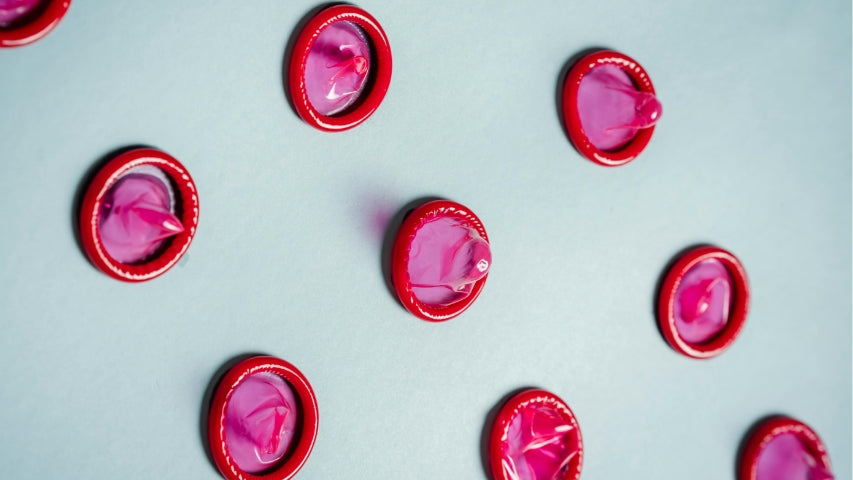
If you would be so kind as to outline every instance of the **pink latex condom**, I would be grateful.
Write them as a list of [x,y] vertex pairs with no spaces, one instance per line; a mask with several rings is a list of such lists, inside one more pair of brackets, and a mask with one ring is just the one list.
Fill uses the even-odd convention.
[[316,110],[322,115],[331,116],[344,111],[355,103],[360,97],[364,90],[371,66],[371,50],[368,39],[361,28],[349,21],[338,21],[323,29],[317,37],[308,54],[304,77],[308,99]]
[[236,465],[247,473],[258,473],[271,468],[284,457],[296,432],[297,420],[301,414],[292,389],[282,377],[268,372],[262,372],[250,376],[241,382],[233,391],[227,405],[225,421],[225,437],[226,445]]
[[749,298],[749,287],[745,270],[739,260],[728,251],[712,246],[702,246],[690,250],[680,256],[665,274],[661,283],[658,305],[658,324],[665,339],[673,349],[686,356],[699,359],[711,358],[721,353],[731,346],[744,326],[748,310]]
[[570,69],[563,88],[562,109],[564,123],[571,142],[583,156],[601,165],[608,166],[618,166],[626,164],[638,156],[647,145],[662,114],[662,108],[648,74],[636,61],[621,53],[612,51],[599,51],[583,57]]
[[738,480],[830,480],[834,478],[826,449],[822,441],[810,427],[799,421],[788,417],[775,417],[761,423],[748,439],[741,456]]
[[0,48],[11,48],[24,46],[40,40],[55,28],[64,16],[70,6],[71,0],[0,0]]
[[580,477],[583,449],[579,426],[571,410],[560,398],[549,392],[534,389],[522,392],[514,396],[502,407],[497,416],[490,435],[490,466],[494,480],[575,480]]
[[732,282],[731,277],[723,264],[715,257],[698,263],[685,274],[676,291],[676,299],[674,307],[675,321],[676,328],[681,338],[690,343],[699,344],[708,341],[724,329],[729,317],[732,292]]
[[307,461],[316,442],[319,425],[319,414],[316,396],[307,379],[295,366],[279,358],[268,356],[255,356],[244,359],[229,369],[218,383],[212,395],[208,423],[208,439],[211,455],[218,470],[228,480],[285,480],[293,478]]
[[0,0],[0,28],[7,28],[26,21],[31,14],[43,3],[43,0]]
[[168,178],[159,170],[150,166],[139,166],[120,178],[109,190],[103,200],[99,222],[99,233],[104,247],[108,254],[121,263],[133,264],[146,260],[162,246],[165,240],[184,231],[180,220],[175,214],[174,194],[169,184]]
[[80,241],[86,254],[95,267],[115,279],[128,282],[139,282],[153,279],[169,270],[183,257],[194,238],[199,219],[199,200],[197,188],[187,169],[175,158],[162,151],[151,148],[133,148],[117,155],[98,170],[87,187],[82,199],[79,216]]
[[339,4],[323,8],[309,18],[302,29],[294,33],[293,47],[289,55],[287,82],[287,92],[299,117],[312,126],[323,131],[336,132],[353,128],[366,120],[378,109],[390,85],[392,66],[391,48],[387,37],[377,20],[365,11],[353,5]]
[[476,299],[484,284],[491,267],[492,259],[488,238],[480,220],[465,207],[454,202],[441,200],[426,203],[413,211],[405,218],[397,235],[392,252],[392,280],[398,296],[406,309],[420,318],[431,321],[444,321],[461,314]]

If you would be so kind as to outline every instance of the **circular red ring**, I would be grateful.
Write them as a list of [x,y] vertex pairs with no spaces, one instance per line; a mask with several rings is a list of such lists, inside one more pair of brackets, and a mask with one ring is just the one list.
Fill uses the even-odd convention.
[[461,314],[476,300],[485,284],[488,274],[473,284],[471,293],[465,298],[447,306],[432,306],[420,301],[413,292],[408,272],[408,263],[410,247],[418,230],[427,222],[437,217],[448,216],[462,220],[469,227],[475,229],[484,240],[488,242],[488,237],[483,225],[479,218],[465,206],[451,201],[443,200],[436,200],[425,203],[411,212],[404,220],[396,237],[392,250],[392,256],[391,279],[398,297],[406,309],[417,317],[427,321],[438,322],[449,320]]
[[[137,148],[123,153],[114,158],[98,171],[85,192],[81,206],[79,223],[82,245],[91,262],[100,270],[113,278],[128,282],[139,282],[152,279],[164,273],[176,264],[187,250],[196,232],[199,216],[199,200],[196,187],[187,169],[173,157],[161,151],[150,148]],[[184,231],[173,237],[164,251],[156,257],[143,263],[130,265],[119,262],[111,257],[103,247],[98,229],[99,214],[104,197],[111,187],[120,177],[131,169],[143,165],[152,165],[163,171],[172,181],[176,189],[177,202],[181,207],[179,212]]]
[[[292,478],[305,464],[316,442],[319,424],[319,412],[316,397],[312,388],[306,377],[294,366],[288,362],[271,356],[255,356],[242,361],[229,370],[218,384],[213,394],[208,425],[208,436],[212,455],[217,468],[224,477],[229,480],[284,480]],[[301,429],[299,436],[295,438],[295,447],[286,459],[278,467],[259,475],[251,474],[244,471],[235,464],[227,448],[225,440],[225,423],[226,407],[235,388],[248,376],[262,372],[270,372],[280,376],[290,384],[299,400],[302,412]]]
[[502,463],[502,451],[501,447],[507,440],[510,423],[520,408],[532,403],[541,404],[552,408],[561,415],[566,422],[574,427],[572,431],[575,435],[575,440],[578,446],[578,454],[570,460],[568,469],[565,476],[558,480],[576,480],[580,477],[583,457],[583,445],[580,427],[574,414],[567,404],[560,398],[554,394],[540,389],[529,389],[521,392],[510,398],[501,408],[494,421],[490,435],[489,444],[489,464],[493,480],[513,480],[504,469]]
[[[322,10],[307,23],[296,39],[290,60],[288,81],[290,94],[297,113],[304,121],[318,129],[326,131],[343,131],[354,127],[362,123],[376,111],[384,98],[390,84],[392,68],[392,55],[387,36],[376,19],[360,8],[350,5],[335,5]],[[318,112],[308,99],[304,77],[308,56],[314,42],[322,30],[337,21],[349,21],[359,26],[367,36],[374,51],[376,68],[362,96],[353,108],[339,115],[327,116]]]
[[598,149],[589,140],[582,126],[576,100],[580,84],[584,76],[594,68],[603,65],[615,65],[622,68],[631,78],[636,88],[640,91],[655,94],[654,88],[649,76],[642,66],[630,57],[615,51],[605,50],[586,55],[571,67],[564,83],[562,102],[564,124],[572,143],[583,156],[592,161],[601,165],[613,167],[627,164],[639,155],[651,139],[655,126],[638,130],[634,138],[626,145],[615,151],[606,151]]
[[[661,287],[658,305],[658,320],[660,328],[666,340],[672,348],[686,356],[699,359],[707,359],[718,355],[727,349],[735,340],[744,325],[747,316],[750,292],[746,273],[740,261],[728,251],[712,246],[702,246],[689,251],[678,259],[666,274]],[[690,343],[681,338],[676,328],[674,310],[676,292],[680,283],[689,270],[700,262],[709,259],[720,260],[730,274],[733,284],[733,300],[727,324],[720,333],[706,343],[698,344]]]
[[31,20],[18,26],[6,29],[0,28],[0,48],[10,48],[24,46],[37,41],[45,36],[53,30],[58,24],[66,13],[70,6],[72,0],[47,0],[46,4],[39,7],[43,10],[35,17]]
[[795,419],[783,416],[779,416],[763,421],[751,434],[742,452],[738,468],[738,480],[757,480],[758,458],[763,448],[775,437],[782,434],[795,434],[814,458],[821,463],[823,469],[832,470],[827,450],[824,444],[815,432],[807,425]]

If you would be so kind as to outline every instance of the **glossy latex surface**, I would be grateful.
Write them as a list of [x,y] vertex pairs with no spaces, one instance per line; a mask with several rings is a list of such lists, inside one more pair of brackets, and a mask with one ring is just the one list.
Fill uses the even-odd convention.
[[238,467],[249,473],[257,473],[268,469],[284,457],[294,437],[298,419],[300,415],[299,406],[292,389],[283,378],[273,373],[261,372],[252,375],[243,380],[233,391],[227,405],[225,423],[225,439],[229,453]]
[[369,42],[362,29],[350,21],[339,21],[331,24],[320,32],[308,53],[304,76],[305,86],[309,101],[320,114],[328,116],[342,112],[355,103],[361,96],[371,69],[371,52]]
[[37,9],[42,4],[44,0],[0,0],[0,28],[5,28],[13,26],[20,22],[26,21],[27,17]]
[[158,250],[166,239],[180,233],[184,230],[180,220],[174,213],[175,205],[173,192],[165,175],[154,167],[142,166],[121,177],[109,190],[104,197],[98,221],[98,228],[102,243],[108,254],[118,262],[131,264],[143,261]]
[[531,404],[520,409],[511,421],[508,432],[508,438],[504,446],[504,463],[515,478],[522,480],[550,480],[563,478],[568,469],[569,462],[579,451],[572,431],[574,427],[564,420],[560,414],[550,407]]
[[690,343],[702,343],[708,341],[724,329],[729,317],[732,293],[732,280],[724,265],[717,259],[711,258],[698,263],[685,274],[677,288],[674,306],[675,324],[677,331],[684,340]]
[[651,127],[660,119],[662,108],[654,94],[637,90],[630,77],[621,66],[607,64],[595,67],[582,78],[577,95],[577,107],[583,129],[590,142],[597,148],[604,151],[611,151],[619,149],[634,139],[638,130]]
[[783,433],[772,438],[762,449],[758,457],[757,475],[756,480],[833,480],[832,474],[818,462],[801,441],[798,436],[792,433]]
[[489,244],[474,230],[458,219],[450,217],[439,217],[425,223],[417,231],[410,247],[408,271],[413,291],[419,300],[432,306],[447,305],[459,301],[470,295],[474,284],[487,275],[491,262],[491,255]]

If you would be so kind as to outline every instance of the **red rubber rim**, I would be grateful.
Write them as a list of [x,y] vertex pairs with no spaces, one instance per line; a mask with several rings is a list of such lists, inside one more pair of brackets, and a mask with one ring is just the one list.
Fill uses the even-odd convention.
[[418,300],[412,289],[408,271],[408,263],[410,247],[418,230],[427,222],[437,217],[448,216],[463,220],[468,227],[475,229],[484,240],[488,242],[488,237],[481,221],[476,215],[463,205],[448,200],[438,200],[425,203],[410,213],[404,220],[396,237],[392,251],[392,282],[399,298],[406,309],[417,317],[427,321],[438,322],[449,320],[461,314],[476,300],[485,284],[488,274],[475,283],[469,296],[450,305],[444,306],[432,306]]
[[[316,442],[319,423],[319,413],[316,397],[306,377],[293,365],[283,360],[269,356],[256,356],[240,362],[228,371],[216,387],[212,400],[208,425],[209,444],[214,461],[221,474],[228,480],[284,480],[292,478],[305,464]],[[248,376],[263,372],[274,373],[286,380],[295,392],[301,405],[302,416],[299,436],[294,439],[295,445],[291,452],[281,464],[273,469],[260,474],[250,474],[239,468],[232,459],[225,443],[225,417],[227,404],[235,388]]]
[[[678,259],[668,272],[661,286],[658,308],[658,322],[664,337],[671,347],[686,356],[699,359],[707,359],[718,355],[727,349],[735,340],[744,325],[747,315],[750,292],[746,272],[739,260],[728,251],[713,246],[705,246],[691,250]],[[733,281],[733,300],[727,324],[722,331],[706,343],[698,344],[686,342],[679,334],[675,325],[674,305],[677,288],[688,271],[700,262],[709,259],[717,259],[725,266]]]
[[583,446],[580,428],[575,416],[567,404],[555,394],[539,389],[530,389],[519,393],[508,400],[501,408],[494,421],[489,440],[489,462],[493,480],[513,480],[504,469],[502,463],[502,451],[501,447],[507,440],[510,423],[520,408],[532,403],[544,405],[552,408],[560,414],[567,423],[572,425],[578,447],[578,454],[569,461],[569,467],[565,475],[560,480],[577,480],[580,476],[583,457]]
[[580,84],[584,76],[596,67],[604,65],[615,65],[622,68],[631,78],[636,88],[640,91],[656,94],[649,76],[642,66],[630,57],[614,51],[605,50],[593,53],[583,57],[570,69],[564,84],[562,101],[563,115],[565,126],[571,141],[578,151],[586,158],[601,165],[613,167],[627,164],[635,158],[644,150],[651,138],[655,127],[651,127],[638,130],[634,138],[626,145],[615,151],[606,151],[598,149],[589,140],[582,126],[576,100]]
[[[152,279],[162,274],[174,266],[186,252],[196,232],[199,216],[199,201],[196,187],[186,168],[177,160],[164,152],[150,148],[139,148],[122,153],[110,161],[97,173],[85,192],[81,208],[79,225],[83,247],[88,257],[95,267],[113,278],[128,282],[139,282]],[[111,257],[103,247],[98,229],[99,215],[104,196],[116,180],[131,169],[143,165],[152,165],[163,171],[172,181],[180,209],[178,213],[184,228],[183,232],[171,238],[167,247],[160,255],[143,263],[130,265],[119,262]]]
[[[389,42],[385,33],[376,19],[363,10],[351,5],[336,5],[324,9],[310,20],[300,33],[295,42],[289,68],[289,91],[295,108],[299,116],[307,123],[321,130],[328,131],[343,131],[354,127],[362,123],[376,111],[384,98],[390,84],[392,68],[392,56]],[[354,107],[339,115],[327,116],[318,112],[310,102],[307,95],[304,76],[309,52],[320,32],[333,23],[340,21],[349,21],[359,26],[365,33],[374,52],[375,68],[361,97]]]
[[739,480],[757,480],[758,458],[763,448],[775,437],[782,434],[795,434],[814,458],[821,463],[822,467],[831,471],[831,465],[827,450],[824,444],[815,432],[807,425],[793,418],[781,416],[770,419],[764,422],[751,434],[743,451],[739,467]]
[[37,41],[45,36],[52,31],[61,20],[69,8],[72,0],[48,0],[46,5],[39,7],[44,10],[30,21],[19,26],[6,29],[0,28],[0,48],[9,48],[18,47],[30,44]]

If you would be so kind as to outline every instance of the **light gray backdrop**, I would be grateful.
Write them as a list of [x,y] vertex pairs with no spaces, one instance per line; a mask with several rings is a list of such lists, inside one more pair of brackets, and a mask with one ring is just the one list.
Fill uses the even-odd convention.
[[[219,478],[202,448],[199,419],[203,396],[217,368],[236,355],[257,351],[285,358],[301,368],[316,389],[321,413],[319,440],[299,479],[484,479],[480,445],[486,415],[504,395],[522,386],[540,386],[561,395],[578,415],[586,445],[583,479],[731,479],[738,445],[750,424],[766,414],[785,413],[809,422],[826,442],[839,479],[851,479],[851,6],[849,1],[471,1],[461,2],[367,1],[360,4],[382,22],[395,54],[391,87],[381,108],[364,125],[342,134],[321,133],[296,118],[281,87],[284,48],[298,21],[317,4],[309,1],[75,1],[59,28],[35,45],[0,52],[0,358],[0,465],[4,478]],[[77,247],[71,220],[76,190],[88,169],[109,151],[132,144],[149,144],[173,154],[191,170],[200,191],[201,219],[197,236],[182,264],[157,280],[135,286],[114,281],[93,268]],[[482,218],[493,243],[494,267],[481,297],[465,315],[444,324],[423,323],[401,309],[384,284],[379,260],[386,221],[406,202],[432,194],[465,203]],[[617,49],[637,59],[651,74],[665,111],[647,151],[626,167],[606,170],[580,157],[567,141],[558,118],[555,95],[562,66],[577,52],[596,45]],[[748,270],[754,299],[746,327],[730,351],[711,361],[694,361],[674,353],[659,335],[652,312],[656,282],[670,258],[686,246],[708,242],[734,251]]]

